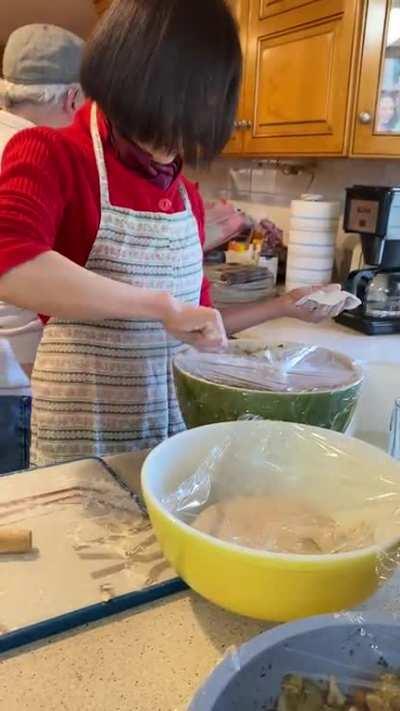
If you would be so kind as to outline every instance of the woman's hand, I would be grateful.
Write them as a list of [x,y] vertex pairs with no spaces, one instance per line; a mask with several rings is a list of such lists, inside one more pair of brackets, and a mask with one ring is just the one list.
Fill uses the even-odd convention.
[[222,313],[226,331],[231,335],[274,319],[288,317],[294,318],[313,323],[317,323],[325,319],[332,318],[338,314],[342,307],[323,307],[315,305],[297,305],[300,300],[321,289],[332,291],[340,290],[340,286],[336,284],[326,286],[319,286],[297,289],[278,298],[269,299],[255,303],[235,305],[224,309]]
[[221,314],[217,311],[211,308],[203,307],[197,307],[185,304],[172,300],[166,316],[163,321],[165,327],[168,332],[178,340],[191,345],[200,350],[223,350],[227,345],[227,338]]
[[340,290],[340,286],[336,284],[332,284],[327,286],[319,286],[302,288],[294,290],[281,297],[276,301],[281,302],[282,314],[284,316],[298,319],[304,321],[314,323],[318,323],[324,320],[335,317],[338,314],[337,307],[323,306],[319,306],[316,304],[303,304],[299,305],[298,302],[306,297],[310,296],[314,293],[323,289],[325,291],[335,291]]

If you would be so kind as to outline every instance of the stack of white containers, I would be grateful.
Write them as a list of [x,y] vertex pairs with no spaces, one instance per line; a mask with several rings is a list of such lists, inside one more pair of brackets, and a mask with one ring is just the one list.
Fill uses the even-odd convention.
[[328,284],[331,280],[335,254],[335,247],[338,228],[340,209],[340,203],[325,201],[322,196],[314,195],[303,195],[301,199],[292,201],[286,279],[286,287],[287,291],[297,288],[321,284]]

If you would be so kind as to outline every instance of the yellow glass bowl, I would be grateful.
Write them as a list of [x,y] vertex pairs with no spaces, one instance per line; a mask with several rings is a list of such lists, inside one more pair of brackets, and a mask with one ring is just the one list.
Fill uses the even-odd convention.
[[[379,495],[381,479],[400,483],[400,465],[381,450],[341,434],[317,428],[286,423],[265,421],[256,422],[219,423],[187,431],[164,442],[147,457],[142,470],[142,485],[144,497],[155,532],[164,554],[176,571],[191,588],[212,602],[230,611],[250,617],[280,622],[313,615],[338,611],[356,606],[374,593],[383,577],[388,578],[393,573],[400,544],[400,537],[381,548],[375,546],[347,553],[331,555],[299,555],[272,553],[225,542],[196,530],[169,513],[163,501],[179,484],[192,475],[214,446],[222,442],[227,434],[243,442],[247,436],[271,437],[275,447],[286,452],[288,471],[295,461],[299,476],[304,476],[304,487],[308,486],[316,474],[325,478],[327,496],[332,497],[333,487],[340,489],[341,476],[352,479],[354,492],[364,500]],[[248,467],[242,476],[248,479],[252,463],[250,453]]]

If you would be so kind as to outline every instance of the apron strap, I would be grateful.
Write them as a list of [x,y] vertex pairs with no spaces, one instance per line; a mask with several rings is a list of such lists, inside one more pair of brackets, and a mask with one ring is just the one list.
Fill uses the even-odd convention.
[[103,147],[98,127],[97,110],[97,106],[95,102],[93,102],[91,107],[90,126],[91,134],[96,162],[99,178],[99,182],[101,206],[110,207],[110,202],[108,180]]
[[184,209],[190,214],[192,213],[192,206],[185,186],[181,181],[179,188],[179,192],[184,205]]

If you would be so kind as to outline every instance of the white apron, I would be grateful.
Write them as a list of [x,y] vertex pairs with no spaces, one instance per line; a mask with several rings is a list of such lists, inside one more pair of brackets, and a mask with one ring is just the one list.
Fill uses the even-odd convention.
[[[89,456],[100,456],[151,447],[185,428],[176,399],[171,367],[172,359],[180,345],[166,333],[162,324],[154,321],[112,320],[93,322],[64,320],[52,318],[46,326],[38,352],[32,379],[33,395],[31,464],[38,466]],[[111,205],[103,148],[98,128],[96,107],[93,103],[91,117],[91,133],[100,181],[101,217],[99,229],[86,265],[87,269],[112,279],[134,285],[168,292],[180,300],[198,305],[202,279],[202,252],[197,225],[185,187],[180,187],[185,210],[174,214],[140,212]]]

